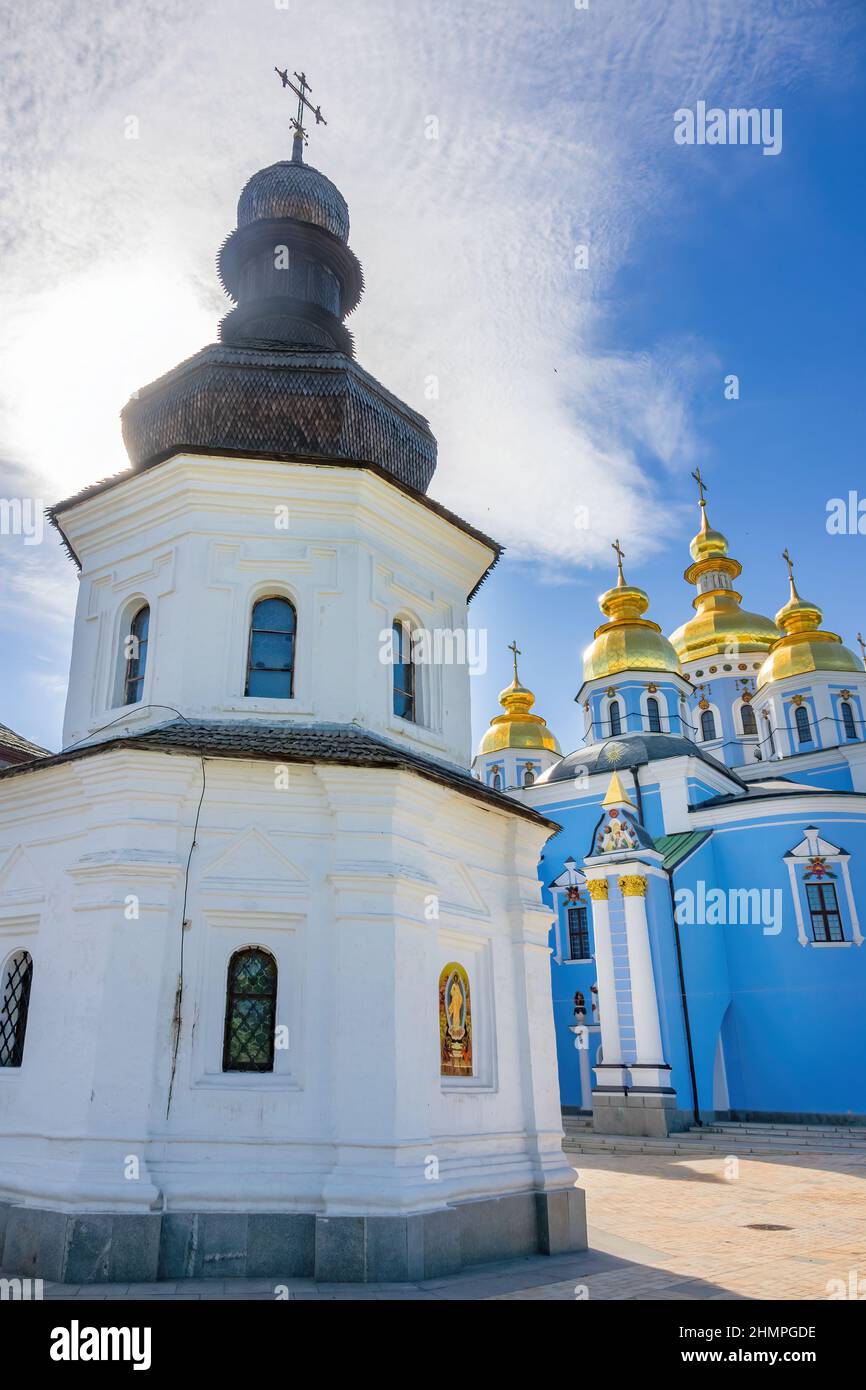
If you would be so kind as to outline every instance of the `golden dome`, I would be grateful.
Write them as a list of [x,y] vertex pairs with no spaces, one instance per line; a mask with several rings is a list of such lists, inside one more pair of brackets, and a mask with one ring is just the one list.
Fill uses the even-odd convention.
[[557,738],[548,727],[544,718],[530,712],[535,700],[534,693],[520,683],[517,670],[517,656],[519,652],[515,645],[512,649],[514,653],[514,678],[512,684],[500,693],[499,701],[505,712],[493,718],[478,747],[477,756],[501,751],[507,749],[546,750],[561,756],[561,750]]
[[622,554],[617,541],[618,567],[617,584],[599,597],[599,606],[609,621],[596,630],[593,641],[583,654],[583,678],[587,681],[621,672],[646,670],[682,674],[676,652],[657,624],[644,617],[649,605],[649,598],[644,591],[625,582],[622,567]]
[[777,613],[776,620],[783,634],[774,645],[758,674],[757,683],[759,689],[772,682],[817,671],[856,673],[864,674],[864,666],[852,652],[845,647],[837,634],[819,629],[824,614],[817,605],[802,599],[797,591],[793,576],[793,565],[786,550],[783,555],[788,564],[790,589],[788,602]]
[[731,584],[742,572],[741,563],[729,556],[727,538],[709,525],[701,479],[701,527],[689,546],[694,561],[685,572],[686,582],[700,586],[693,603],[696,615],[671,634],[670,640],[683,664],[725,654],[766,653],[779,637],[779,630],[770,618],[740,608],[741,595]]

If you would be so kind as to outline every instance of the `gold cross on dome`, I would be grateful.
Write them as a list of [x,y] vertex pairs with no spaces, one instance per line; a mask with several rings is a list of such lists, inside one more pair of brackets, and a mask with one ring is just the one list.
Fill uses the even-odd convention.
[[864,667],[866,667],[866,642],[859,631],[856,636],[857,643],[860,645],[862,658],[864,663]]
[[793,567],[794,569],[793,561],[786,546],[786,548],[782,553],[782,557],[785,561],[787,565],[789,574],[789,580],[793,581]]
[[692,478],[697,482],[699,490],[700,505],[705,506],[705,494],[707,490],[699,466],[691,474]]
[[622,562],[625,554],[620,545],[618,538],[617,538],[611,547],[617,555],[618,577],[624,581]]
[[515,638],[507,648],[513,653],[514,678],[515,684],[519,684],[517,661],[517,657],[522,654],[522,652],[517,645]]

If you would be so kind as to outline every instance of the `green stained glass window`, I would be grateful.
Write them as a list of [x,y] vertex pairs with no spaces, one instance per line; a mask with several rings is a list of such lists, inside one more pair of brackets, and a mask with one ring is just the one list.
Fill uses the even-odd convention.
[[272,1071],[274,1062],[275,1013],[277,984],[277,968],[275,960],[269,953],[257,948],[246,948],[235,953],[229,963],[223,1062],[223,1071]]

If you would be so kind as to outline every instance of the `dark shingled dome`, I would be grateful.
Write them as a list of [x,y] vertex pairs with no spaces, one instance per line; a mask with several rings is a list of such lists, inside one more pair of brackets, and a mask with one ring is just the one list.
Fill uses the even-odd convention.
[[348,241],[350,226],[348,206],[341,193],[329,179],[311,166],[296,161],[281,161],[259,171],[250,178],[240,195],[237,211],[238,226],[243,227],[260,220],[276,218],[291,218],[323,228],[344,242]]
[[436,441],[425,419],[382,387],[354,361],[353,338],[343,322],[358,304],[364,286],[360,264],[348,245],[349,215],[345,200],[330,180],[303,162],[301,142],[296,140],[294,158],[264,167],[247,182],[238,201],[238,224],[220,248],[217,264],[221,283],[233,305],[220,323],[219,340],[135,394],[122,411],[123,438],[134,469],[144,468],[185,450],[306,460],[336,459],[378,465],[400,483],[426,493],[436,467]]
[[577,749],[545,772],[537,780],[536,785],[573,780],[580,771],[590,774],[642,766],[655,761],[688,756],[697,758],[721,773],[743,789],[748,785],[734,772],[688,738],[667,734],[625,734]]

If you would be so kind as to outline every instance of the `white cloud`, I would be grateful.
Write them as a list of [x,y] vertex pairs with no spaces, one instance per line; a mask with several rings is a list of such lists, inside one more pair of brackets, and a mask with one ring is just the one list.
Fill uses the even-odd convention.
[[[673,109],[698,99],[753,103],[805,77],[844,79],[839,7],[786,0],[671,0],[663,7],[627,0],[576,11],[569,0],[470,6],[451,0],[431,6],[396,0],[323,0],[285,10],[241,0],[213,0],[206,13],[160,0],[114,0],[97,8],[49,1],[19,10],[7,124],[9,207],[5,228],[2,440],[61,496],[126,464],[116,417],[128,394],[212,338],[225,305],[211,267],[244,180],[259,166],[288,154],[290,105],[271,71],[275,62],[306,66],[330,124],[314,133],[310,156],[346,193],[369,289],[352,326],[361,363],[430,417],[440,442],[440,467],[431,491],[522,554],[550,565],[597,562],[617,532],[637,558],[663,543],[671,527],[670,474],[691,463],[700,448],[692,422],[692,395],[714,363],[712,347],[697,340],[649,342],[637,353],[620,352],[611,315],[619,269],[635,259],[653,273],[645,246],[695,193],[669,163]],[[590,270],[575,269],[574,247],[589,244]],[[575,506],[589,503],[590,529],[575,528]],[[425,380],[439,377],[439,401],[424,400]],[[424,139],[428,115],[439,118],[439,141]],[[139,139],[125,139],[130,115],[140,122]]]

